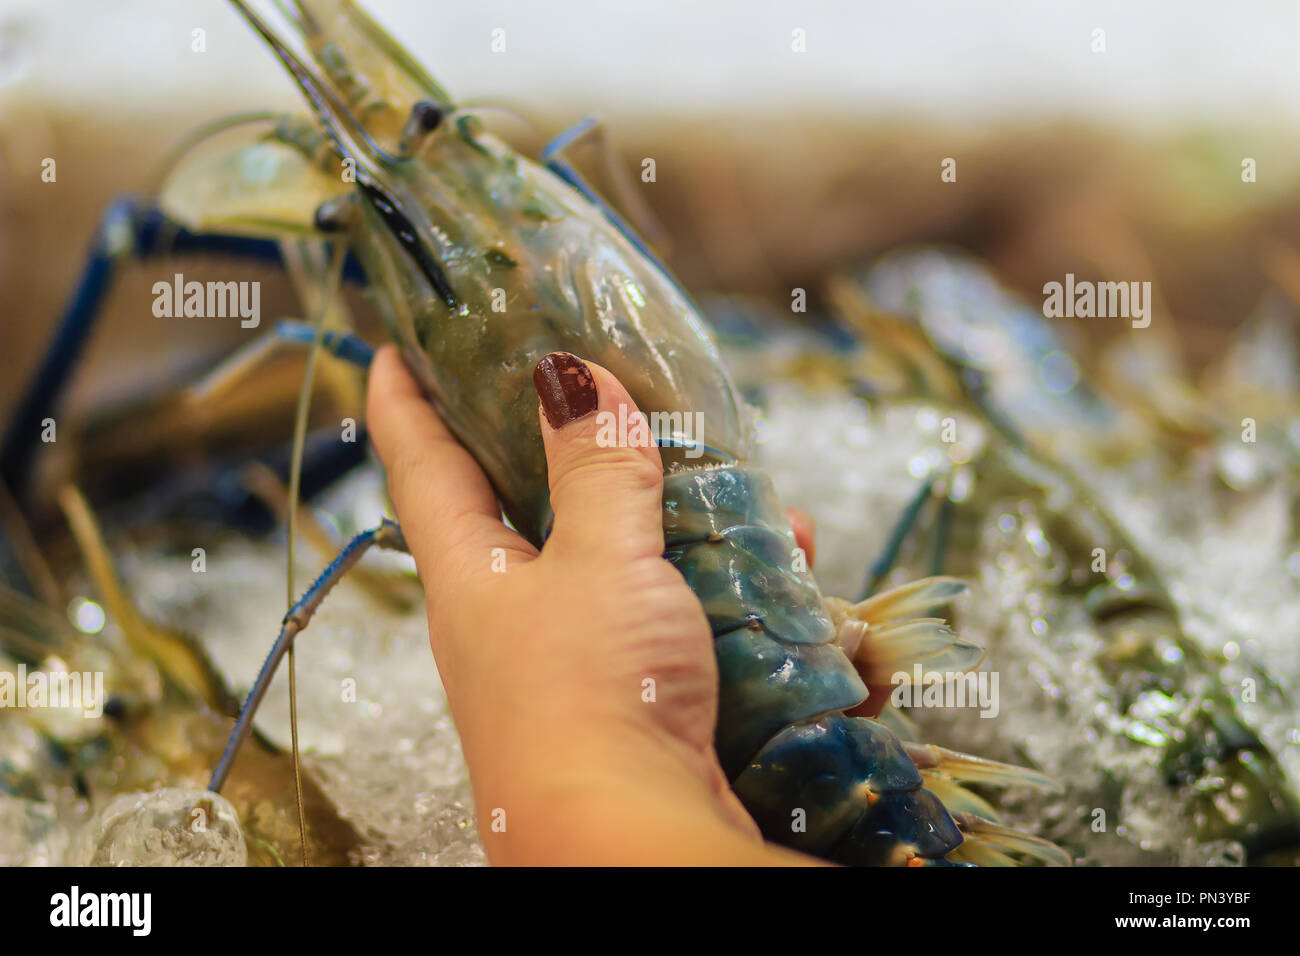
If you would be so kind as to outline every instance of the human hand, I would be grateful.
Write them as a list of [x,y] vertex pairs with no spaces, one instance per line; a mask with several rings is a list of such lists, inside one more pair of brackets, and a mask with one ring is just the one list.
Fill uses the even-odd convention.
[[[633,414],[636,405],[607,370],[559,352],[542,359],[536,377],[555,523],[541,553],[502,522],[496,496],[476,462],[448,431],[390,346],[380,350],[372,366],[367,414],[372,438],[387,470],[390,494],[425,588],[431,643],[469,766],[484,843],[493,862],[656,863],[792,863],[805,858],[761,844],[756,827],[728,786],[712,746],[719,696],[712,637],[703,610],[680,574],[662,556],[662,464],[657,447],[600,447],[595,412]],[[811,522],[799,512],[791,514],[801,548],[812,555]],[[645,680],[654,680],[654,700],[644,696]]]

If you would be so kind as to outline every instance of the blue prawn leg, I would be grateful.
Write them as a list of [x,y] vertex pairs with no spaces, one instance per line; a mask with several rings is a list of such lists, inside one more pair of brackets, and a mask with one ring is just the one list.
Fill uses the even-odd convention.
[[223,787],[240,748],[251,731],[253,718],[271,683],[279,664],[297,635],[305,628],[325,597],[352,567],[373,547],[406,552],[407,546],[400,528],[395,522],[385,519],[379,526],[358,534],[323,572],[286,615],[281,630],[246,699],[222,757],[210,778],[208,789],[218,793]]
[[541,158],[545,166],[599,209],[612,226],[620,232],[637,251],[671,278],[667,270],[637,233],[586,181],[565,156],[566,150],[599,128],[601,122],[593,117],[587,117],[555,137],[542,149]]
[[[61,318],[54,337],[39,366],[22,395],[6,429],[0,453],[0,477],[15,497],[21,500],[28,481],[32,447],[36,445],[42,420],[50,415],[57,404],[108,297],[122,264],[132,258],[142,261],[164,254],[230,256],[247,260],[280,264],[282,259],[277,241],[249,236],[191,231],[168,219],[155,202],[124,196],[111,204],[102,217],[80,279]],[[344,279],[358,283],[365,280],[355,260],[350,258],[344,267]]]
[[[309,323],[293,320],[280,320],[268,331],[227,357],[187,391],[192,398],[200,399],[246,376],[255,365],[275,349],[283,345],[304,348],[310,348],[316,339],[316,328]],[[363,370],[369,369],[375,350],[355,334],[326,330],[321,334],[320,347],[322,351]]]

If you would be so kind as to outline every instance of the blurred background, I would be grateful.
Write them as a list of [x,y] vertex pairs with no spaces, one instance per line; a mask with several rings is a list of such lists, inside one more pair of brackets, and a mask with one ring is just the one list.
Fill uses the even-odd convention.
[[[1153,281],[1168,308],[1156,323],[1173,330],[1194,369],[1216,355],[1271,282],[1300,292],[1300,152],[1297,145],[1300,8],[1285,2],[1214,3],[828,2],[456,3],[374,0],[368,8],[462,101],[506,106],[518,114],[485,113],[494,129],[529,150],[588,113],[604,118],[631,171],[653,156],[658,178],[640,192],[670,237],[670,262],[692,291],[745,291],[785,300],[796,285],[817,296],[827,272],[864,262],[898,243],[947,239],[988,259],[1005,282],[1033,297],[1067,272]],[[0,330],[6,351],[0,408],[9,407],[71,289],[97,218],[114,195],[149,191],[161,159],[194,126],[229,113],[264,108],[301,111],[300,100],[275,60],[231,8],[220,0],[116,0],[7,0],[0,12]],[[240,333],[227,322],[159,323],[150,313],[149,277],[127,275],[113,298],[113,318],[96,337],[72,398],[73,409],[187,367],[194,356],[231,346]],[[1091,337],[1121,334],[1121,323],[1063,319]],[[290,307],[268,274],[263,308]],[[940,161],[957,159],[957,182],[940,182]],[[57,183],[41,182],[41,161],[57,160]],[[1242,160],[1256,161],[1257,182],[1242,183]],[[493,30],[504,31],[505,52],[492,52]],[[204,52],[193,51],[195,29],[204,31]]]

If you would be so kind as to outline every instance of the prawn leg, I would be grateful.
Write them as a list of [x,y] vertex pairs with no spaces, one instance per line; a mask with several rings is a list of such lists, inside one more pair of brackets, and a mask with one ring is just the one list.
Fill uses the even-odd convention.
[[245,701],[221,759],[210,778],[208,789],[218,793],[224,785],[240,748],[250,733],[253,719],[266,693],[282,659],[299,633],[303,631],[327,595],[371,548],[375,547],[409,553],[402,531],[395,522],[385,518],[378,527],[360,533],[352,539],[289,611],[283,620],[281,629]]
[[[282,347],[310,348],[317,332],[310,323],[288,319],[278,321],[273,328],[228,356],[200,380],[185,390],[188,400],[201,401],[224,391],[245,378],[263,361]],[[362,370],[368,369],[375,350],[357,335],[328,330],[322,333],[320,346],[323,351]]]
[[605,155],[605,167],[616,191],[643,226],[657,237],[661,231],[643,202],[637,196],[610,150],[601,121],[594,117],[586,117],[552,139],[542,150],[540,155],[543,165],[578,192],[593,205],[597,207],[608,221],[645,257],[663,269],[663,265],[647,243],[581,175],[566,157],[567,150],[584,141],[598,140],[601,150]]
[[[53,411],[93,330],[122,264],[131,258],[142,262],[163,254],[220,256],[283,265],[282,253],[276,240],[229,233],[192,231],[168,218],[155,202],[125,196],[111,203],[103,215],[81,276],[38,369],[25,390],[8,425],[0,451],[0,478],[18,501],[23,499],[30,473],[30,450],[45,418]],[[344,271],[344,278],[359,283],[365,279],[355,261],[349,259]]]
[[859,600],[865,601],[875,593],[896,562],[906,539],[916,526],[921,510],[931,495],[935,483],[933,477],[924,481],[897,519],[881,552],[871,564],[868,570],[868,576]]

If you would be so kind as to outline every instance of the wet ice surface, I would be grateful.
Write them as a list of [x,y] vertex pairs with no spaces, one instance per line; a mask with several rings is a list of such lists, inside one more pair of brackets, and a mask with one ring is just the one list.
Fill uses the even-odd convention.
[[244,866],[247,861],[247,850],[234,807],[218,794],[196,789],[167,788],[143,794],[126,794],[113,801],[78,833],[67,860],[71,866]]
[[796,384],[773,383],[764,389],[766,405],[760,414],[755,459],[771,475],[784,505],[802,507],[816,519],[816,578],[824,594],[856,599],[864,587],[869,565],[883,547],[898,516],[923,483],[923,477],[942,452],[938,434],[942,417],[935,407],[918,403],[873,410],[846,393],[832,390],[811,392]]
[[[986,519],[981,537],[981,572],[961,616],[961,632],[989,649],[981,668],[999,674],[999,713],[986,720],[970,711],[915,714],[927,734],[950,734],[955,746],[986,756],[1040,766],[1065,786],[1065,797],[1010,793],[1003,803],[1025,827],[1071,846],[1089,862],[1112,864],[1192,862],[1179,854],[1192,851],[1190,822],[1171,812],[1171,796],[1160,771],[1161,748],[1139,744],[1128,737],[1123,716],[1114,705],[1115,690],[1095,662],[1105,646],[1081,604],[1059,600],[1053,588],[1053,555],[1039,554],[1032,545],[1038,517],[1035,510],[1000,508]],[[1098,808],[1118,805],[1118,819],[1097,816]]]
[[[1096,483],[1113,511],[1156,564],[1180,608],[1184,630],[1208,652],[1224,659],[1224,673],[1232,683],[1254,680],[1257,699],[1239,698],[1240,712],[1277,756],[1292,780],[1300,780],[1300,714],[1294,697],[1300,684],[1300,548],[1292,512],[1295,489],[1282,477],[1237,491],[1223,485],[1208,457],[1197,459],[1181,483],[1144,481],[1119,472],[1095,477]],[[1289,693],[1273,693],[1261,678],[1262,671]],[[1245,455],[1268,455],[1268,450],[1247,448]]]
[[[483,865],[486,861],[477,834],[467,770],[429,647],[427,625],[422,602],[403,614],[376,601],[354,581],[346,580],[330,594],[296,644],[297,707],[304,772],[311,775],[365,842],[354,862],[371,865]],[[129,566],[135,590],[153,617],[176,622],[198,635],[232,688],[242,696],[251,685],[277,633],[286,604],[284,539],[258,543],[229,537],[207,546],[205,573],[195,576],[188,559],[136,555]],[[257,727],[286,752],[290,746],[287,668],[282,664],[258,714]],[[299,545],[295,581],[299,592],[316,577],[326,560],[305,544]],[[375,485],[373,472],[343,482],[333,493],[330,504],[362,497]],[[363,560],[364,566],[392,570],[407,566],[408,558],[375,553]],[[359,526],[378,523],[378,512],[357,516]]]
[[[1019,515],[1008,531],[991,513],[980,537],[981,573],[959,606],[961,631],[991,652],[982,668],[1000,671],[1000,713],[982,720],[973,711],[920,713],[925,740],[1042,768],[1068,784],[1063,798],[1013,792],[1003,803],[1009,823],[1045,836],[1084,843],[1086,862],[1232,863],[1235,846],[1189,846],[1185,821],[1170,820],[1168,792],[1159,778],[1156,749],[1136,746],[1112,725],[1111,690],[1091,660],[1100,645],[1081,608],[1055,607],[1040,556],[1025,544],[1032,515]],[[305,768],[366,842],[354,861],[369,864],[476,865],[486,861],[477,836],[465,765],[429,649],[423,608],[400,614],[377,603],[354,582],[346,582],[331,595],[298,644],[298,703]],[[1251,666],[1259,663],[1286,689],[1300,688],[1300,570],[1286,489],[1281,483],[1232,493],[1204,462],[1177,476],[1144,467],[1088,475],[1099,496],[1165,575],[1191,638],[1225,657],[1230,679],[1258,676]],[[771,473],[784,503],[806,508],[818,521],[816,574],[825,593],[855,598],[899,513],[921,484],[921,474],[951,449],[937,438],[945,410],[925,403],[868,406],[839,390],[811,392],[794,383],[768,382],[756,459]],[[188,557],[133,552],[122,559],[130,587],[148,614],[197,634],[238,693],[248,688],[276,634],[284,603],[284,539],[258,543],[231,536],[206,543],[206,572],[195,576]],[[69,830],[46,804],[0,796],[0,864],[59,864],[85,849],[69,850]],[[1282,696],[1265,694],[1241,710],[1295,779],[1300,776],[1300,738],[1295,707]],[[1087,835],[1088,794],[1108,785],[1105,771],[1121,782],[1121,821],[1103,836]],[[289,747],[287,677],[282,669],[262,709],[259,728],[278,745]],[[296,577],[300,591],[324,565],[324,557],[301,544]],[[365,497],[375,483],[373,472],[340,486],[333,502]],[[378,512],[354,516],[359,527],[377,522]],[[109,859],[131,857],[110,839]],[[393,567],[403,559],[367,560],[367,565]],[[1046,616],[1054,622],[1046,633],[1034,628]]]
[[[980,540],[979,577],[959,606],[960,631],[990,652],[979,669],[999,671],[1000,713],[981,719],[974,710],[914,712],[926,740],[990,757],[1038,766],[1067,784],[1064,797],[1011,791],[1001,803],[1010,824],[1084,848],[1084,861],[1109,864],[1175,862],[1187,865],[1230,865],[1240,860],[1239,844],[1194,845],[1189,821],[1170,817],[1170,796],[1158,768],[1160,750],[1127,737],[1112,704],[1114,691],[1093,660],[1102,644],[1081,606],[1056,601],[1050,564],[1030,544],[1035,515],[1015,513],[1007,522],[1002,507],[986,517]],[[1268,487],[1233,498],[1204,468],[1175,476],[1140,467],[1087,476],[1097,494],[1165,576],[1191,638],[1227,660],[1224,672],[1231,681],[1260,674],[1250,667],[1258,664],[1290,695],[1300,686],[1300,568],[1285,486]],[[772,475],[785,504],[802,506],[818,520],[816,574],[825,594],[857,596],[868,565],[882,547],[893,523],[918,485],[917,466],[935,453],[934,421],[948,413],[924,404],[869,408],[844,394],[812,393],[795,384],[768,384],[758,460]],[[1295,780],[1300,779],[1300,735],[1294,697],[1261,689],[1258,702],[1240,710]],[[1092,830],[1093,795],[1119,786],[1120,817],[1099,834]]]
[[55,808],[47,802],[30,800],[0,793],[0,866],[52,866],[64,864],[68,841],[68,830],[60,821]]

